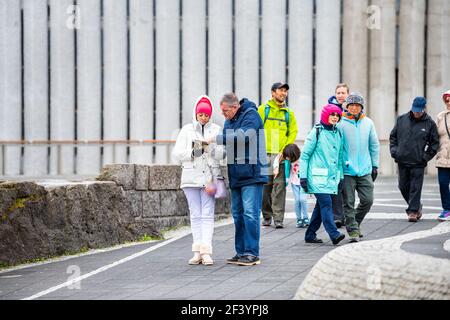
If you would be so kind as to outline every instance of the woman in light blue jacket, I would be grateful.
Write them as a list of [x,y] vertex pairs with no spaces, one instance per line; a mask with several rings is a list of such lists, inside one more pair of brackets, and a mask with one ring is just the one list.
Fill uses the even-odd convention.
[[[343,156],[344,168],[344,182],[343,193],[344,213],[346,224],[346,228],[350,238],[350,242],[358,242],[360,237],[362,237],[360,226],[364,218],[371,208],[373,203],[374,183],[378,173],[379,159],[379,142],[373,121],[364,115],[363,111],[364,107],[364,99],[359,93],[351,93],[346,100],[346,106],[348,111],[343,113],[343,120],[339,123],[338,128],[344,138]],[[355,192],[357,192],[360,200],[358,207],[355,209]]]
[[300,161],[300,183],[303,189],[308,193],[314,194],[317,200],[305,237],[305,243],[323,243],[322,239],[318,239],[316,233],[322,222],[334,245],[343,240],[346,236],[338,231],[333,218],[332,200],[331,195],[337,194],[339,181],[344,178],[342,158],[343,144],[342,137],[336,127],[342,116],[342,112],[340,108],[330,104],[323,107],[321,115],[321,122],[312,129],[307,138],[303,147]]

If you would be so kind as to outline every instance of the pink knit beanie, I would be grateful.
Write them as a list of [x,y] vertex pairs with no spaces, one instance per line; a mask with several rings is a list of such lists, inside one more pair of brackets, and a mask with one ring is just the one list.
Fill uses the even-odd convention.
[[331,113],[338,113],[342,118],[342,110],[337,106],[332,104],[328,104],[323,107],[321,114],[321,122],[327,125],[330,125],[329,121],[329,117]]

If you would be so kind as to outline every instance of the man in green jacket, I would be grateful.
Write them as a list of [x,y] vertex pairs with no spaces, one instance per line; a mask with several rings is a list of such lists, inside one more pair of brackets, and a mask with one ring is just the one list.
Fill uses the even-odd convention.
[[273,169],[273,162],[277,155],[281,153],[287,144],[294,144],[298,131],[296,119],[293,110],[287,107],[285,101],[287,97],[289,88],[287,83],[276,82],[272,85],[271,92],[272,98],[258,108],[258,112],[262,119],[264,124],[266,143],[266,148],[269,161],[269,182],[264,186],[262,210],[263,216],[263,226],[270,226],[273,218],[276,228],[283,228],[283,222],[284,218],[286,193],[284,159],[279,165],[279,173],[274,180]]

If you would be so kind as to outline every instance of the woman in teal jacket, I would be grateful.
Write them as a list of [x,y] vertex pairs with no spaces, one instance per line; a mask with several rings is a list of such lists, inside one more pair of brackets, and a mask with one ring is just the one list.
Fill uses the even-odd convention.
[[300,183],[302,187],[308,193],[314,194],[317,200],[311,219],[310,224],[305,234],[305,243],[323,243],[322,239],[318,239],[316,233],[322,222],[334,245],[336,245],[346,237],[338,231],[333,218],[332,200],[331,195],[337,194],[339,181],[344,178],[343,173],[343,165],[342,160],[343,144],[342,137],[336,127],[342,116],[342,112],[340,108],[330,104],[323,107],[322,111],[320,124],[316,125],[309,134],[302,149],[302,154],[300,160]]

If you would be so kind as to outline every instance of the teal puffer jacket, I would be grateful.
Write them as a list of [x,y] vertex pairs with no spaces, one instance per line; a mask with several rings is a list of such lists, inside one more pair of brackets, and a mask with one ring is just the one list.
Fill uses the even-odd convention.
[[365,117],[356,122],[354,119],[343,117],[342,121],[337,126],[338,130],[341,132],[344,139],[343,150],[344,175],[361,177],[372,173],[372,167],[379,167],[379,142],[373,121],[369,118]]
[[[303,146],[300,161],[300,178],[307,178],[308,182],[308,193],[315,194],[337,194],[339,181],[344,178],[343,173],[343,164],[342,160],[343,146],[343,138],[336,128],[326,127],[321,124],[315,126],[308,135]],[[319,129],[319,135],[317,140],[317,126]]]

